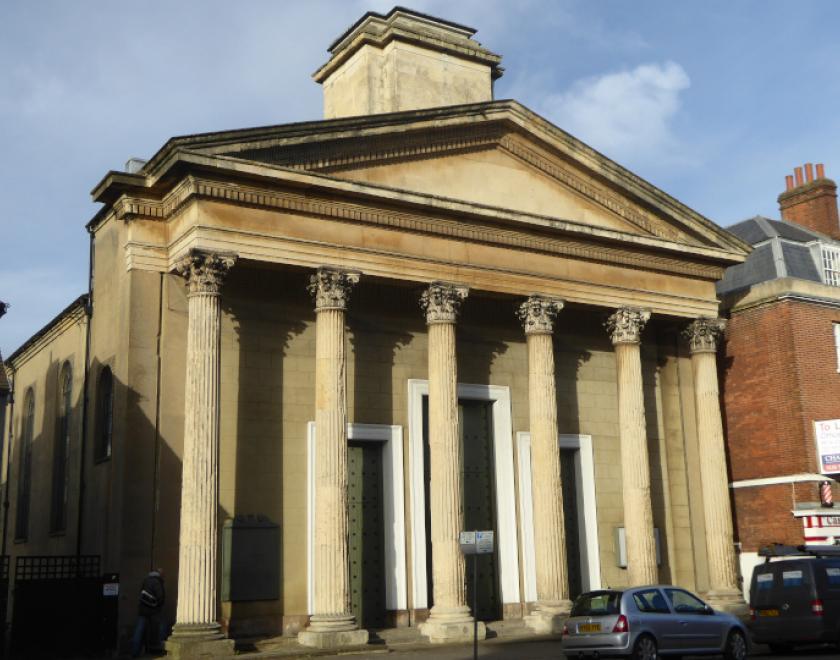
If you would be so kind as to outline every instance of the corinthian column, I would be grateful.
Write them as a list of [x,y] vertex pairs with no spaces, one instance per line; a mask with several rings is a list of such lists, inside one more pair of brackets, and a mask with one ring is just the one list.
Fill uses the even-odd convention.
[[219,419],[220,323],[220,289],[225,276],[235,261],[235,256],[193,250],[176,265],[176,271],[186,278],[188,285],[188,317],[182,482],[180,521],[178,591],[176,623],[171,636],[166,643],[168,654],[177,658],[233,654],[233,641],[224,638],[217,620],[217,554]]
[[529,402],[529,421],[532,458],[531,462],[533,490],[534,536],[538,603],[537,610],[526,618],[526,623],[537,632],[543,634],[558,632],[570,610],[561,472],[559,440],[557,424],[557,409],[553,341],[554,319],[563,307],[563,301],[532,296],[518,309],[518,315],[523,324],[528,350]]
[[[460,550],[459,535],[463,528],[462,477],[462,450],[459,435],[455,333],[455,323],[459,309],[468,292],[466,287],[434,283],[421,295],[421,306],[425,313],[428,326],[429,436],[429,460],[430,482],[429,493],[431,520],[433,592],[434,603],[428,620],[420,626],[421,632],[433,642],[464,640],[472,638],[473,619],[466,602],[464,558]],[[482,624],[479,631],[482,636],[486,633]]]
[[301,644],[323,648],[334,648],[368,643],[367,630],[360,630],[350,607],[348,548],[346,367],[345,348],[345,312],[351,288],[360,279],[358,274],[322,268],[311,278],[309,289],[316,302],[315,445],[314,581],[313,610],[308,628],[297,635]]
[[716,359],[717,343],[725,327],[725,321],[720,319],[699,318],[691,323],[684,333],[689,342],[694,379],[695,402],[700,462],[700,474],[703,492],[703,504],[710,583],[710,590],[707,595],[710,604],[717,608],[740,613],[747,608],[737,582],[737,565],[734,547],[732,520],[719,394]]
[[614,346],[617,370],[623,502],[628,579],[630,585],[643,585],[657,583],[658,577],[651,498],[650,477],[640,353],[640,335],[651,314],[647,309],[621,308],[609,317],[605,324]]

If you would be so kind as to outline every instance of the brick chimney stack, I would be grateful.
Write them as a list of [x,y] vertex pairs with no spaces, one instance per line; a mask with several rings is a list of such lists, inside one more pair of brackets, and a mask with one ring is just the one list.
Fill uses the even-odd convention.
[[837,194],[837,185],[833,180],[826,178],[823,164],[816,164],[816,177],[813,164],[807,163],[802,167],[795,167],[793,175],[786,176],[786,189],[778,198],[782,219],[828,235],[836,240],[840,240],[840,217],[838,217]]

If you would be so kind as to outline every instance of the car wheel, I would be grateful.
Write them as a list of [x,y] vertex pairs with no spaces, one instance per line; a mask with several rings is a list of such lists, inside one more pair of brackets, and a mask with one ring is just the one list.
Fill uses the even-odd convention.
[[725,660],[744,660],[748,654],[748,648],[746,639],[743,633],[739,630],[732,630],[727,639],[724,654]]
[[632,656],[633,660],[657,660],[659,656],[656,642],[654,638],[648,635],[642,635],[637,640],[634,646]]

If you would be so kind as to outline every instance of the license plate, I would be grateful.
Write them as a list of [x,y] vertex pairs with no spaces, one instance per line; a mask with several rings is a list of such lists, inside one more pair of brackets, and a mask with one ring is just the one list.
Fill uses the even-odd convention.
[[772,617],[779,617],[779,609],[761,609],[757,611],[759,616]]
[[601,624],[597,623],[589,623],[587,624],[582,624],[578,625],[578,633],[596,633],[601,631]]

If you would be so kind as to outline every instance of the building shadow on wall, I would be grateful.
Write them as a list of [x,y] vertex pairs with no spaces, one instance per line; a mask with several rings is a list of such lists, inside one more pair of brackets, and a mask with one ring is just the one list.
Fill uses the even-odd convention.
[[649,460],[651,471],[651,499],[653,507],[654,526],[659,529],[660,550],[659,580],[664,583],[674,583],[676,579],[676,567],[670,564],[670,547],[673,540],[668,536],[673,527],[668,528],[666,511],[671,495],[666,489],[670,479],[668,472],[669,468],[667,445],[667,435],[665,427],[661,369],[665,367],[668,359],[678,359],[676,342],[680,339],[676,328],[667,323],[653,318],[643,334],[642,349],[642,372],[644,403]]
[[[558,431],[562,434],[578,434],[582,431],[580,426],[581,410],[580,394],[578,388],[581,368],[592,358],[591,348],[600,347],[601,342],[597,333],[603,333],[601,318],[597,315],[580,309],[566,309],[560,312],[555,323],[556,331],[553,336],[558,423]],[[607,343],[604,343],[603,350],[608,351]],[[574,327],[569,327],[568,323],[574,323]],[[595,345],[591,345],[594,337]]]
[[284,445],[292,443],[306,454],[306,423],[298,418],[313,418],[306,405],[314,409],[314,386],[310,397],[306,397],[308,374],[300,369],[300,355],[289,356],[290,343],[306,328],[305,320],[314,320],[314,309],[306,289],[307,273],[243,267],[232,270],[225,289],[224,312],[230,322],[232,336],[223,339],[223,351],[232,351],[223,362],[237,363],[235,399],[228,402],[228,414],[236,415],[234,437],[223,438],[223,442],[235,443],[234,466],[227,466],[233,489],[233,510],[223,511],[224,523],[220,531],[221,599],[229,609],[227,624],[231,636],[277,635],[283,633],[283,603],[287,602],[284,548],[284,512],[289,502],[285,501],[284,490],[294,488],[293,499],[306,505],[306,470],[302,470],[291,485],[284,481]]
[[491,382],[493,366],[497,359],[508,352],[508,343],[523,342],[522,332],[515,315],[516,307],[508,297],[481,297],[474,294],[464,301],[456,328],[456,349],[458,382],[485,385],[496,384]]
[[[52,510],[57,502],[54,492],[61,437],[60,377],[64,363],[63,359],[51,362],[34,385],[43,388],[44,398],[36,397],[35,420],[41,431],[31,442],[31,476],[26,530],[16,530],[23,440],[22,424],[16,424],[9,482],[10,507],[6,530],[7,551],[11,558],[10,573],[14,576],[18,557],[37,557],[42,570],[28,569],[9,592],[12,657],[58,657],[99,656],[127,650],[128,638],[136,620],[137,596],[143,577],[153,568],[164,567],[169,594],[162,619],[170,624],[174,621],[177,589],[178,538],[165,538],[158,528],[161,505],[171,512],[177,531],[180,503],[160,500],[160,476],[163,465],[171,477],[172,491],[180,494],[181,462],[159,435],[154,419],[155,401],[149,401],[112,374],[113,410],[110,451],[100,450],[106,399],[100,396],[98,385],[105,368],[114,368],[95,359],[90,363],[87,382],[89,397],[86,438],[82,447],[84,406],[82,378],[75,374],[70,419],[70,445],[64,461],[66,485],[65,514],[52,519]],[[102,575],[116,573],[122,597],[103,595]],[[23,406],[30,383],[15,382],[17,406]],[[176,548],[174,556],[159,552],[162,545]],[[43,635],[43,621],[50,621],[50,635]],[[72,366],[83,369],[81,357]],[[76,562],[78,531],[80,562]]]
[[352,420],[356,423],[385,424],[390,425],[395,424],[395,407],[402,398],[394,395],[394,369],[399,351],[409,346],[413,338],[412,332],[418,333],[423,331],[422,318],[413,289],[376,282],[370,282],[363,279],[352,294],[347,314],[347,322],[351,355],[347,361],[352,363],[353,379],[348,385],[348,394],[352,401]]

